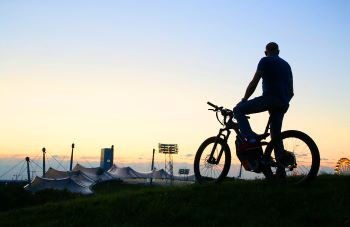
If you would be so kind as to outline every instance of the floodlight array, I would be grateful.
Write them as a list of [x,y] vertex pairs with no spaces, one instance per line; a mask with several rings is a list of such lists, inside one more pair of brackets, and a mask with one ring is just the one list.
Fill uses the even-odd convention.
[[159,147],[159,153],[168,154],[177,154],[178,152],[178,145],[176,144],[163,144],[159,143],[158,149]]

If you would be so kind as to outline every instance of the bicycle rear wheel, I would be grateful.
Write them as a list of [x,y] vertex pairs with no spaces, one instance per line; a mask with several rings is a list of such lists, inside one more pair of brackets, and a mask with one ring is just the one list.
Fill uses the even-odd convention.
[[[320,164],[320,157],[318,148],[314,141],[306,134],[302,132],[294,130],[290,130],[288,131],[282,132],[281,136],[285,150],[293,153],[295,157],[296,165],[292,165],[285,168],[288,183],[295,184],[304,184],[308,183],[317,176]],[[265,157],[271,157],[271,159],[275,161],[274,150],[271,141],[266,148],[264,153]],[[270,177],[276,173],[277,167],[270,167],[263,172],[266,178]]]
[[[194,171],[197,182],[207,184],[214,183],[218,183],[222,181],[227,175],[230,167],[231,161],[231,154],[230,149],[226,142],[222,138],[217,139],[217,137],[210,137],[203,142],[200,146],[196,154],[194,162]],[[219,163],[215,164],[209,163],[209,159],[210,155],[215,143],[217,143],[216,148],[214,152],[213,158],[217,159],[221,150],[223,151]]]

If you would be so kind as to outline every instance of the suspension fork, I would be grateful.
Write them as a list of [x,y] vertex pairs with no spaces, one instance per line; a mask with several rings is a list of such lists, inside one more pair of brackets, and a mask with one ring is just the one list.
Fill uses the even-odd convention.
[[[209,158],[208,162],[212,164],[217,164],[219,163],[222,156],[223,151],[224,147],[222,146],[219,152],[217,159],[214,158],[214,153],[216,149],[218,143],[220,139],[223,139],[226,144],[231,132],[227,129],[220,129],[220,130],[216,138],[216,140],[211,152]],[[226,135],[222,132],[227,131],[227,133]]]

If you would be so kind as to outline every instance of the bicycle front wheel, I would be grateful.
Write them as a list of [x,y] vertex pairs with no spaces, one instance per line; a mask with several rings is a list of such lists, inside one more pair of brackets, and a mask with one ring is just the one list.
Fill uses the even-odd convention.
[[[231,154],[230,149],[227,143],[223,139],[215,137],[210,137],[203,142],[200,146],[196,154],[194,162],[194,171],[197,183],[204,183],[208,184],[213,183],[218,183],[222,181],[227,175],[230,168],[231,160]],[[213,157],[214,160],[218,160],[218,162],[214,163],[210,159],[210,155],[215,145]],[[221,158],[219,156],[221,152]]]
[[[320,157],[318,148],[315,142],[306,134],[302,132],[294,130],[290,130],[288,131],[282,132],[281,136],[284,147],[284,150],[291,152],[295,158],[295,165],[287,166],[285,169],[288,183],[295,184],[304,184],[308,183],[317,176],[320,164]],[[272,143],[270,142],[266,149],[264,153],[265,157],[271,157],[272,160],[275,160]],[[264,173],[266,177],[272,176],[276,171],[278,167],[272,167],[267,169]]]

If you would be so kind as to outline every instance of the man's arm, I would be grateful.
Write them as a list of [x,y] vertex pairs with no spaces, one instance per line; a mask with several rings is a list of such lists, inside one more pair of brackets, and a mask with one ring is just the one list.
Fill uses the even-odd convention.
[[247,88],[244,96],[242,100],[243,101],[245,101],[249,99],[249,98],[254,92],[263,74],[263,71],[257,70],[252,80],[249,84]]

